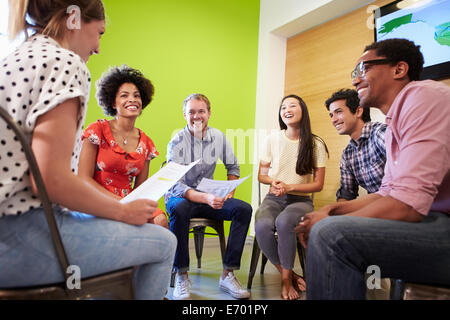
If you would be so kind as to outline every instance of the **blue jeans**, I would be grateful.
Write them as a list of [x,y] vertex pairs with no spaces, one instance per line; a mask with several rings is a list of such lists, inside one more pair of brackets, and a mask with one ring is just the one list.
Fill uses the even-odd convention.
[[[55,217],[70,264],[79,266],[83,278],[132,266],[139,266],[134,279],[135,295],[137,299],[163,299],[168,287],[176,244],[176,239],[170,231],[162,227],[152,224],[146,224],[142,226],[135,226],[111,220],[99,218],[85,214],[67,211],[55,207]],[[0,287],[5,288],[48,284],[65,281],[54,249],[45,215],[42,209],[35,209],[19,216],[7,216],[0,219]]]
[[307,294],[307,299],[365,299],[366,285],[364,277],[368,267],[372,265],[378,266],[382,277],[400,279],[409,282],[450,285],[450,216],[443,213],[431,212],[419,223],[370,218],[343,216],[333,216],[325,218],[314,225],[311,231],[307,247],[306,272],[308,289]]
[[226,200],[221,210],[214,209],[207,204],[195,203],[184,198],[172,197],[166,204],[166,208],[170,215],[170,230],[176,235],[178,242],[174,264],[175,269],[181,272],[189,271],[189,250],[188,246],[189,238],[189,222],[191,218],[204,218],[220,220],[231,220],[231,224],[223,265],[223,269],[236,270],[240,268],[240,262],[249,225],[251,220],[252,213],[252,209],[250,205],[243,201],[233,198]]
[[[304,215],[314,209],[312,201],[310,197],[291,195],[286,195],[278,197],[270,193],[268,193],[261,204],[256,213],[255,222],[255,235],[259,246],[267,258],[275,265],[281,264],[283,268],[289,270],[293,269],[296,252],[297,238],[294,229],[299,223]],[[275,238],[275,231],[277,231],[278,241]]]

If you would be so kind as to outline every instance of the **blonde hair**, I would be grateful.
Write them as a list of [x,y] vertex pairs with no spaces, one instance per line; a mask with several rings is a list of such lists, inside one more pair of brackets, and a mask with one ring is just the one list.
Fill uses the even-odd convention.
[[198,100],[204,102],[206,105],[209,112],[210,110],[210,102],[208,98],[204,95],[199,93],[193,93],[186,98],[183,103],[183,111],[185,112],[186,107],[188,102],[191,100]]
[[28,37],[27,29],[31,29],[38,33],[43,34],[56,39],[61,39],[65,31],[65,21],[68,16],[67,9],[71,6],[75,5],[80,9],[81,19],[88,24],[92,20],[105,20],[104,6],[101,0],[9,0],[10,11],[9,22],[9,35],[10,39],[15,39],[19,33],[23,31]]

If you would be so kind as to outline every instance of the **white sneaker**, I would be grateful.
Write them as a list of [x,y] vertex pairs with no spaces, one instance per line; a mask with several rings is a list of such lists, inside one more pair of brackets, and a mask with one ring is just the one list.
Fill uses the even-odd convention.
[[220,289],[221,289],[229,294],[233,297],[237,299],[247,299],[250,297],[250,293],[242,287],[242,286],[239,281],[235,276],[233,273],[229,272],[225,279],[220,278],[219,285]]
[[177,277],[174,290],[173,293],[173,299],[176,300],[184,300],[189,299],[191,298],[190,291],[191,282],[188,278],[184,279]]

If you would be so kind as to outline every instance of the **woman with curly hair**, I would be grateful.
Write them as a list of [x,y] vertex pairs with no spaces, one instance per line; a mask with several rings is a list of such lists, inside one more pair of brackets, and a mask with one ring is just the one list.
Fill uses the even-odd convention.
[[[115,117],[111,120],[101,119],[89,125],[84,132],[82,137],[84,141],[80,157],[78,174],[83,177],[104,193],[111,195],[118,199],[123,198],[148,178],[150,161],[159,154],[153,142],[143,131],[135,127],[135,122],[137,118],[151,101],[154,93],[154,88],[150,80],[146,79],[140,71],[124,65],[109,70],[96,82],[97,92],[96,96],[99,104],[103,109],[105,115]],[[157,209],[150,220],[148,221],[168,228],[167,218],[162,210]]]

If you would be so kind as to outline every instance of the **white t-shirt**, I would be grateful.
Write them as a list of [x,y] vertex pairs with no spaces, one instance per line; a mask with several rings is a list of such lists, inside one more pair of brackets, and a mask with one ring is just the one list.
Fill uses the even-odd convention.
[[[87,108],[90,89],[90,74],[83,60],[75,53],[63,48],[52,38],[41,35],[35,35],[23,43],[12,53],[0,62],[0,107],[7,110],[23,130],[30,142],[36,122],[39,117],[68,99],[79,97],[80,101],[80,112],[78,116],[78,127],[71,165],[73,171],[77,172],[79,154],[81,149],[81,135]],[[25,155],[21,150],[20,142],[15,140],[15,133],[9,129],[4,121],[0,119],[0,216],[20,214],[41,206],[39,199],[33,195],[28,171],[29,167]]]
[[[280,131],[274,132],[267,137],[264,149],[260,158],[261,161],[267,162],[271,163],[271,168],[268,175],[272,178],[283,182],[287,184],[300,184],[311,183],[313,180],[313,174],[301,175],[296,174],[296,167],[299,145],[299,140],[291,140],[286,137],[285,130]],[[313,153],[314,168],[325,167],[327,155],[323,142],[316,138],[315,141],[315,147]],[[310,193],[292,192],[292,194],[299,195],[310,195]]]

